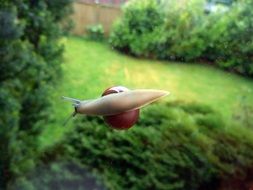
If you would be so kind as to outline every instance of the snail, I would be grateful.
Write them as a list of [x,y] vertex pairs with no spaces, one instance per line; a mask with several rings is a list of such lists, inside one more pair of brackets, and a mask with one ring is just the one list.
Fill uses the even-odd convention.
[[96,99],[84,100],[82,101],[77,99],[66,97],[62,97],[64,100],[71,101],[74,107],[74,111],[71,117],[73,117],[77,114],[81,114],[95,116],[103,116],[106,123],[110,126],[115,129],[128,129],[134,125],[137,121],[139,117],[139,109],[165,96],[169,95],[169,91],[150,89],[143,89],[129,90],[128,88],[121,86],[116,86],[106,89],[102,94],[102,96]]

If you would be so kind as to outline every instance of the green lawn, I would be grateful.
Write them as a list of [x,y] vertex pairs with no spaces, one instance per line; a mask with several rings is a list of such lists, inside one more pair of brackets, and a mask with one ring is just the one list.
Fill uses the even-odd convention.
[[122,85],[132,89],[139,88],[153,88],[171,91],[171,95],[165,101],[181,100],[189,102],[195,101],[204,103],[210,105],[221,113],[228,122],[235,122],[232,115],[238,112],[242,103],[249,104],[253,102],[253,80],[247,79],[209,66],[197,64],[190,64],[145,60],[133,58],[120,54],[112,50],[108,45],[89,41],[76,37],[72,37],[62,40],[66,47],[64,64],[62,65],[63,73],[63,77],[54,91],[53,96],[53,105],[52,116],[56,121],[49,125],[40,139],[43,146],[48,145],[60,138],[65,130],[71,129],[71,122],[65,127],[62,126],[63,121],[72,111],[70,104],[61,100],[62,95],[82,99],[87,99],[97,97],[101,95],[102,91],[108,87],[116,85]]

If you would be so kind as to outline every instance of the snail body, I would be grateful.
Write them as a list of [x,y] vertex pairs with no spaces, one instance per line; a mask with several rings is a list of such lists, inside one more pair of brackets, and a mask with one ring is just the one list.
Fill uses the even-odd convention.
[[[124,128],[122,129],[130,128],[138,120],[139,114],[139,109],[169,94],[169,92],[162,90],[148,89],[144,89],[130,90],[124,87],[120,86],[115,86],[117,87],[112,87],[107,89],[103,92],[102,97],[95,99],[81,101],[81,100],[65,97],[63,98],[72,102],[75,109],[75,111],[73,115],[78,114],[90,115],[95,116],[104,116],[105,120],[109,125],[113,127],[117,125],[117,128]],[[120,118],[125,119],[121,122]],[[126,112],[129,116],[126,118]],[[128,117],[131,121],[128,122]],[[115,118],[116,122],[113,122]],[[117,123],[122,123],[118,125]]]

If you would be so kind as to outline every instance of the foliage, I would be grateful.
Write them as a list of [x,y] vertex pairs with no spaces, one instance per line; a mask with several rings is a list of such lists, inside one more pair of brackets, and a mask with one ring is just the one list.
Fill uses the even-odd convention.
[[253,5],[252,1],[245,0],[247,1],[238,1],[234,3],[231,9],[224,19],[225,20],[220,22],[226,22],[226,30],[220,36],[220,38],[214,41],[216,52],[220,52],[216,61],[216,63],[223,67],[249,76],[253,76],[253,70],[252,47],[253,39],[252,35],[253,25],[252,26],[253,18],[252,9]]
[[[7,0],[2,0],[0,6],[0,22],[1,26],[0,33],[0,87],[1,85],[0,98],[1,107],[0,114],[0,135],[1,143],[0,150],[3,154],[0,161],[0,174],[1,178],[0,185],[0,189],[5,189],[11,181],[33,167],[38,153],[37,146],[37,138],[42,129],[42,125],[48,121],[49,115],[48,109],[49,103],[49,93],[50,85],[59,77],[60,71],[60,65],[63,47],[57,42],[62,33],[60,21],[69,11],[68,5],[70,4],[70,0],[58,1],[53,3],[47,0],[31,1],[23,1],[17,0],[13,1]],[[53,8],[58,3],[59,10],[55,11]]]
[[151,106],[145,110],[137,126],[127,131],[116,131],[106,127],[102,119],[91,117],[87,117],[77,123],[75,130],[71,132],[66,140],[67,148],[69,156],[81,164],[88,167],[103,177],[106,184],[109,189],[184,189],[216,189],[220,181],[227,178],[240,177],[247,176],[248,169],[252,166],[253,160],[252,147],[253,149],[252,131],[245,129],[242,130],[232,126],[227,128],[220,115],[207,106],[191,103],[173,102],[165,105],[155,105]]
[[189,1],[185,1],[183,5],[180,3],[174,1],[170,1],[166,2],[166,7],[169,7],[168,11],[166,11],[166,15],[167,19],[165,23],[165,30],[164,34],[166,37],[166,41],[167,47],[168,48],[164,49],[166,56],[172,59],[180,60],[185,61],[191,61],[196,58],[200,56],[205,48],[206,39],[205,32],[205,28],[206,20],[203,9],[204,5],[204,1],[200,0],[193,0]]
[[101,41],[104,39],[104,29],[102,25],[100,24],[96,25],[92,25],[88,26],[86,30],[87,32],[88,38],[92,40]]
[[[129,2],[123,10],[123,16],[115,25],[110,37],[112,46],[120,50],[137,56],[141,56],[172,60],[189,61],[205,60],[214,63],[220,67],[246,75],[253,76],[252,65],[252,23],[253,16],[251,10],[253,6],[252,2],[248,0],[235,1],[226,12],[223,11],[205,14],[203,8],[206,1],[202,0],[178,1],[161,1],[160,4],[153,0],[143,1],[136,1],[134,0]],[[152,27],[152,31],[147,29]]]
[[123,10],[124,15],[121,20],[115,24],[114,29],[111,35],[111,39],[110,39],[112,46],[117,48],[123,51],[128,52],[134,55],[148,57],[153,55],[156,56],[158,49],[160,44],[162,44],[162,39],[160,39],[163,30],[162,26],[163,20],[163,15],[159,12],[161,12],[157,3],[157,1],[153,0],[146,1],[144,0],[138,1],[133,1],[127,4],[127,5]]

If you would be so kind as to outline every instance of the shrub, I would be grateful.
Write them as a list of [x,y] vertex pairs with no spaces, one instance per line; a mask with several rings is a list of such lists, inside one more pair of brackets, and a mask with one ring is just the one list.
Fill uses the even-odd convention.
[[205,0],[175,1],[162,1],[160,2],[152,0],[139,0],[141,1],[132,0],[123,8],[123,16],[115,25],[112,31],[110,38],[112,46],[124,52],[137,56],[141,56],[162,59],[186,61],[197,61],[201,60],[210,61],[220,67],[228,70],[237,72],[244,75],[253,76],[253,66],[252,45],[253,39],[252,34],[252,23],[253,15],[251,10],[253,6],[252,2],[248,0],[235,1],[226,12],[222,11],[208,14],[204,14],[204,6]]
[[92,40],[100,41],[104,39],[104,29],[102,25],[100,24],[96,25],[92,25],[88,26],[86,30],[87,32],[88,38]]
[[129,53],[134,55],[141,56],[150,57],[157,56],[157,51],[159,46],[162,42],[161,35],[162,35],[163,25],[164,19],[163,14],[161,14],[160,8],[156,0],[151,0],[147,1],[143,0],[138,0],[129,2],[124,8],[123,11],[123,17],[115,24],[113,32],[111,33],[110,40],[112,46]]
[[11,182],[17,178],[22,177],[24,173],[34,167],[36,158],[38,153],[38,137],[43,129],[42,124],[48,123],[49,119],[50,93],[50,86],[59,78],[62,59],[63,46],[58,42],[62,34],[62,28],[61,21],[69,12],[69,8],[70,0],[52,1],[45,0],[33,1],[17,1],[5,0],[0,3],[0,79],[0,102],[1,106],[0,113],[0,150],[3,154],[0,159],[0,189],[7,189]]
[[[253,20],[253,16],[252,9],[253,5],[252,1],[247,0],[245,1],[238,1],[234,3],[229,12],[229,13],[224,16],[225,24],[226,30],[221,34],[219,38],[214,41],[216,52],[220,52],[216,58],[215,62],[220,66],[227,69],[232,70],[245,75],[252,76],[253,74],[253,58],[252,54],[253,48],[253,39],[252,32],[253,28],[252,24]],[[224,22],[222,20],[218,22]]]
[[164,34],[166,37],[166,42],[168,45],[166,51],[167,58],[170,58],[185,61],[190,61],[195,59],[201,56],[206,47],[206,43],[207,37],[205,34],[206,16],[204,13],[203,9],[205,1],[201,0],[192,0],[188,1],[184,1],[182,4],[176,1],[168,1],[165,6],[169,8],[166,11],[166,15],[167,21],[166,19],[165,25],[166,29]]
[[116,131],[106,127],[102,119],[93,117],[87,117],[77,123],[75,130],[71,132],[66,140],[67,155],[72,159],[87,167],[103,177],[106,185],[109,189],[171,189],[175,190],[192,189],[216,189],[220,181],[229,178],[237,177],[240,172],[240,177],[247,176],[247,172],[251,167],[253,163],[253,155],[252,151],[253,145],[252,131],[245,129],[241,131],[237,128],[232,126],[227,128],[220,115],[209,107],[196,104],[188,104],[180,102],[175,102],[164,105],[153,105],[145,109],[139,122],[135,127],[127,131]]
[[204,23],[203,0],[199,0],[185,1],[183,9],[180,3],[172,1],[167,2],[165,1],[161,4],[153,0],[143,1],[145,0],[137,1],[134,0],[129,2],[123,10],[123,16],[115,25],[111,35],[111,42],[112,46],[119,49],[130,53],[137,56],[141,56],[164,59],[175,59],[186,60],[188,61],[200,56],[205,48],[205,39],[203,33]]

